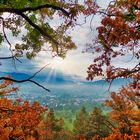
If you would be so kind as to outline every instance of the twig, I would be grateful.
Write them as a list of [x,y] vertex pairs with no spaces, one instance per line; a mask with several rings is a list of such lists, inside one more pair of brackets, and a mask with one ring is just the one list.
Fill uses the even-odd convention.
[[17,58],[16,57],[13,53],[12,48],[12,46],[10,42],[7,37],[4,26],[5,26],[4,20],[3,17],[0,17],[0,18],[2,21],[2,29],[4,37],[5,38],[7,43],[8,43],[10,52],[11,52],[12,56],[11,57],[7,57],[3,58],[5,57],[0,57],[0,59],[12,59],[15,67],[16,69],[15,59],[20,62],[22,62]]
[[4,57],[0,57],[0,60],[12,59],[15,58],[18,62],[22,63],[21,59],[20,61],[14,54],[14,56]]
[[92,17],[90,21],[90,26],[91,32],[93,30],[92,25],[92,23],[94,16],[93,14]]
[[110,17],[112,16],[116,16],[113,14],[109,14],[103,11],[98,11],[95,13],[103,14]]
[[45,87],[37,82],[32,79],[40,72],[40,71],[44,69],[47,65],[46,65],[43,67],[38,71],[28,78],[21,80],[11,78],[7,77],[0,77],[0,80],[7,80],[17,83],[22,83],[29,82],[33,83],[38,86],[44,89],[49,92],[51,91]]

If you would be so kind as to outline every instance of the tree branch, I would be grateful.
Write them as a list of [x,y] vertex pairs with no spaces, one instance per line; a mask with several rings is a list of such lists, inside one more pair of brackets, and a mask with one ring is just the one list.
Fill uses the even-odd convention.
[[16,83],[20,83],[29,82],[33,83],[38,86],[44,89],[49,92],[50,92],[50,90],[46,88],[37,82],[33,80],[32,80],[29,78],[22,80],[13,79],[8,77],[0,77],[0,80],[8,80]]
[[115,16],[114,14],[109,14],[103,11],[98,11],[95,13],[103,14],[110,17]]
[[10,52],[11,52],[12,56],[8,57],[0,57],[0,59],[12,59],[14,62],[14,66],[15,64],[15,59],[21,63],[21,61],[15,56],[17,55],[14,55],[12,50],[12,46],[10,42],[7,37],[4,26],[5,26],[4,20],[3,17],[0,17],[0,18],[2,21],[2,29],[4,37],[5,38],[7,43],[8,43]]
[[21,80],[15,79],[8,77],[0,77],[0,80],[8,80],[13,82],[18,83],[30,82],[44,89],[49,92],[50,92],[50,90],[46,88],[42,85],[32,79],[40,72],[40,71],[44,69],[47,65],[46,65],[43,67],[38,71],[34,74],[28,78]]
[[19,10],[22,12],[31,11],[35,11],[45,8],[53,8],[51,9],[57,10],[62,12],[67,16],[71,15],[69,14],[71,13],[67,11],[61,7],[50,4],[44,4],[46,5],[42,5],[35,7],[29,7],[21,9]]
[[0,57],[0,61],[2,58],[2,60],[7,59],[13,59],[13,56],[8,56],[10,57]]
[[35,11],[45,8],[53,8],[51,9],[57,10],[62,12],[67,16],[71,15],[69,14],[71,13],[67,11],[61,7],[50,4],[43,4],[45,5],[41,5],[36,7],[28,7],[20,9],[12,8],[0,8],[0,12],[6,12],[13,13],[17,13],[18,11],[23,12],[31,11]]
[[15,59],[19,62],[21,63],[23,62],[19,60],[16,56],[15,54],[14,56],[4,57],[0,57],[0,60],[4,60],[11,59]]
[[[134,68],[130,70],[124,69],[124,72],[123,72],[115,77],[115,78],[119,77],[128,76],[135,73],[140,72],[140,63],[138,63]],[[120,69],[121,71],[121,68]]]
[[14,13],[21,16],[22,17],[33,27],[39,31],[43,36],[48,38],[49,40],[58,45],[58,42],[57,41],[52,38],[54,37],[52,37],[46,32],[37,25],[30,20],[28,16],[24,14],[24,12],[31,11],[35,11],[45,8],[51,8],[55,10],[58,10],[62,12],[67,16],[71,15],[70,14],[70,12],[68,12],[64,9],[58,6],[57,6],[50,4],[44,4],[46,5],[42,5],[35,7],[28,7],[20,9],[12,8],[0,8],[0,13],[6,12],[13,13]]
[[54,40],[52,36],[51,36],[37,25],[30,20],[28,16],[27,16],[23,13],[19,11],[15,14],[17,14],[23,17],[29,24],[40,32],[43,36],[47,38],[54,43],[58,45],[58,42],[55,40]]
[[[3,12],[7,12],[16,14],[20,16],[24,19],[33,27],[39,31],[41,35],[42,34],[45,38],[47,38],[51,41],[57,45],[58,45],[58,42],[55,40],[54,40],[52,36],[51,36],[36,24],[32,22],[28,16],[24,14],[24,12],[29,11],[31,11],[31,9],[35,11],[36,10],[43,8],[41,7],[46,7],[44,6],[38,6],[40,7],[32,8],[30,7],[22,9],[7,8],[0,8],[0,13]],[[61,9],[62,10],[62,8],[55,6],[53,6],[57,9]],[[69,13],[63,9],[63,12],[64,10],[66,14],[67,12],[67,16],[68,14]],[[5,36],[7,42],[8,42],[9,45],[9,42]]]

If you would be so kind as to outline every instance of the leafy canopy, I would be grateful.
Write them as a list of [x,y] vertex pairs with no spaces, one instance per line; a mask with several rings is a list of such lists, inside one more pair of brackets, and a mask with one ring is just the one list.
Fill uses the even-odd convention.
[[[96,77],[102,77],[108,80],[112,80],[119,77],[133,77],[134,79],[134,75],[140,71],[140,64],[138,60],[140,57],[140,52],[139,48],[140,40],[140,5],[139,0],[114,0],[116,1],[111,1],[106,10],[98,11],[97,12],[103,15],[103,20],[102,18],[101,25],[97,28],[98,34],[98,36],[96,40],[93,44],[89,44],[90,50],[93,49],[93,53],[96,54],[93,64],[89,66],[88,71],[88,77],[87,79],[91,80]],[[124,56],[130,56],[129,58],[130,62],[132,59],[136,61],[136,65],[132,68],[120,67],[115,66],[115,64],[111,62],[113,61],[111,60],[118,60],[118,58],[127,58]]]
[[[68,50],[76,48],[75,44],[72,42],[71,38],[72,37],[67,34],[67,30],[75,26],[79,14],[83,14],[83,15],[87,16],[93,13],[95,13],[96,7],[95,2],[90,1],[90,4],[86,1],[81,4],[75,3],[75,1],[67,1],[67,2],[59,0],[48,0],[50,1],[42,0],[12,0],[8,1],[2,0],[0,4],[0,18],[1,22],[0,23],[2,26],[2,32],[0,35],[0,42],[1,44],[6,40],[12,52],[12,55],[15,57],[23,56],[24,51],[26,54],[27,58],[31,59],[32,57],[36,56],[37,53],[42,50],[42,46],[45,46],[45,50],[46,49],[53,52],[53,55],[57,55],[63,58]],[[9,34],[7,34],[7,30],[11,32],[13,37],[21,37],[21,39],[20,43],[14,42],[16,43],[11,44],[9,38]],[[56,23],[55,27],[52,23]],[[90,6],[93,5],[93,7]],[[26,29],[26,31],[23,30]]]

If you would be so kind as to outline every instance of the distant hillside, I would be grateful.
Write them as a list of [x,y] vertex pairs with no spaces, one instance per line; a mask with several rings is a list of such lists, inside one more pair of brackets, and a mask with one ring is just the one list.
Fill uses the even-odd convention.
[[10,72],[12,73],[8,72],[10,73],[4,72],[0,72],[0,76],[6,76],[10,75],[12,78],[20,80],[28,78],[30,75],[23,73],[22,73]]
[[83,82],[86,84],[92,85],[96,85],[109,86],[110,84],[114,86],[117,85],[115,86],[120,86],[128,84],[131,80],[132,82],[132,79],[130,78],[125,79],[127,78],[118,78],[114,80],[113,79],[112,83],[108,82],[105,80],[89,81]]
[[[44,105],[48,104],[49,107],[57,108],[61,110],[65,109],[63,108],[75,110],[78,108],[82,108],[80,107],[85,106],[88,108],[91,108],[96,105],[101,105],[102,102],[108,98],[111,91],[118,91],[122,85],[126,85],[131,79],[125,79],[121,78],[114,80],[109,90],[109,82],[108,84],[105,80],[91,81],[87,81],[84,79],[78,76],[74,75],[68,75],[57,71],[51,72],[53,71],[48,71],[41,73],[43,72],[38,73],[34,79],[35,80],[47,88],[51,90],[51,92],[50,93],[37,86],[32,83],[26,82],[28,83],[21,83],[23,84],[16,83],[15,86],[19,87],[19,91],[13,96],[8,96],[11,98],[23,98],[23,99],[31,101],[31,102],[35,100],[39,101],[42,105]],[[5,76],[10,75],[14,78],[19,80],[27,78],[31,76],[30,74],[22,73],[8,73],[0,72],[0,76]]]
[[[52,73],[50,72],[51,70],[50,71],[46,71],[46,74],[45,72],[41,73],[41,72],[36,75],[33,79],[41,83],[54,84],[79,84],[92,85],[96,86],[95,85],[99,86],[100,85],[104,86],[108,86],[110,83],[104,80],[91,81],[87,81],[87,80],[75,75],[69,75],[62,73],[58,71],[56,71]],[[12,78],[20,80],[28,78],[33,75],[30,74],[14,72],[8,73],[4,72],[0,72],[1,77],[2,76],[6,76],[11,75],[12,77]],[[117,78],[119,79],[115,79],[112,83],[113,86],[117,85],[118,86],[125,85],[132,80],[130,78],[126,79],[122,78]]]
[[[69,75],[64,74],[59,72],[56,72],[51,74],[51,73],[50,71],[46,71],[46,73],[41,73],[41,72],[36,75],[33,79],[39,82],[44,83],[44,82],[54,84],[70,83],[73,83],[74,82],[72,77]],[[30,74],[22,73],[14,72],[8,73],[4,72],[0,72],[1,77],[2,76],[6,76],[11,75],[12,77],[13,78],[19,80],[25,79],[31,77],[29,76],[33,76]]]

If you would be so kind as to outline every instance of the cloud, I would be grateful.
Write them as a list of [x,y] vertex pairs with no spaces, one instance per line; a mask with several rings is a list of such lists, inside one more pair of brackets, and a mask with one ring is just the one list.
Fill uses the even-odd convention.
[[54,57],[48,56],[47,57],[45,53],[40,54],[35,60],[36,60],[35,63],[36,61],[36,66],[41,67],[42,67],[47,64],[48,64],[48,68],[49,68],[60,71],[64,73],[77,75],[81,76],[86,77],[86,73],[87,67],[88,67],[90,63],[89,59],[91,59],[92,61],[92,55],[85,53],[81,53],[80,49],[78,53],[77,49],[76,51],[72,50],[74,51],[69,51],[66,57],[66,58],[63,59],[59,57]]

